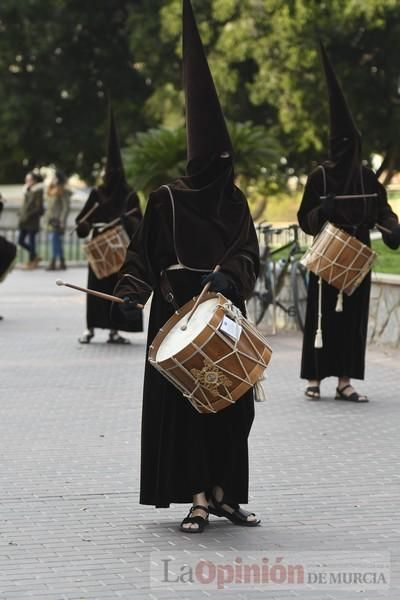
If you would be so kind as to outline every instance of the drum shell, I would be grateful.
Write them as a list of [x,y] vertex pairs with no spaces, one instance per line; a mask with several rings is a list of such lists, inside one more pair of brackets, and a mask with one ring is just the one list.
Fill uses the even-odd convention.
[[[235,343],[230,337],[220,331],[219,327],[226,313],[224,307],[229,301],[220,294],[207,294],[203,301],[215,297],[219,297],[219,302],[212,316],[201,332],[182,349],[172,356],[162,361],[157,362],[156,358],[158,350],[166,336],[181,318],[188,314],[193,307],[195,299],[191,300],[182,307],[167,322],[154,339],[149,352],[149,361],[156,368],[174,385],[186,396],[194,395],[192,403],[198,412],[207,413],[217,412],[229,406],[243,396],[262,376],[271,358],[272,350],[263,337],[243,316],[241,320],[242,330],[239,340]],[[226,383],[229,399],[226,394],[213,395],[211,391],[202,386],[198,386],[191,373],[192,368],[199,373],[208,368],[205,363],[205,359],[210,362],[210,370],[217,368],[219,373],[227,377],[230,383]],[[238,349],[235,353],[235,344]]]
[[334,287],[350,296],[360,284],[371,269],[377,254],[358,239],[328,222],[301,260],[302,264],[315,274]]
[[127,248],[129,244],[129,237],[124,228],[120,225],[107,230],[99,234],[83,246],[89,263],[94,273],[99,280],[119,271],[124,262]]

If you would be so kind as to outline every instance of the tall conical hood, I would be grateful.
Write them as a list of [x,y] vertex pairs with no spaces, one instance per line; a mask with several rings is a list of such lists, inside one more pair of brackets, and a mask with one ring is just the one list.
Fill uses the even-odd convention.
[[336,183],[337,189],[343,193],[347,193],[355,186],[358,179],[361,165],[361,135],[354,121],[337,78],[334,70],[322,42],[320,42],[321,57],[325,75],[328,92],[330,115],[330,136],[329,145],[331,165],[331,170],[330,175]]
[[109,111],[109,122],[107,148],[107,158],[104,177],[104,184],[107,188],[111,186],[113,187],[120,182],[125,182],[125,174],[120,150],[118,134],[116,127],[113,109],[110,104]]
[[361,135],[355,123],[332,65],[325,49],[321,41],[319,43],[320,47],[321,57],[325,75],[328,93],[330,112],[330,135],[331,139],[340,137],[361,138]]
[[226,151],[232,154],[232,145],[206,57],[194,16],[190,0],[183,0],[183,73],[186,109],[187,145],[187,161],[204,157],[208,157]]

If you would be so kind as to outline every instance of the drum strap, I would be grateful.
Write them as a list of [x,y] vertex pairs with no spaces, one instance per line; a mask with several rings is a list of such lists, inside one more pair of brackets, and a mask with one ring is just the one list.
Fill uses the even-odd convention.
[[168,303],[172,304],[175,310],[177,310],[180,308],[176,302],[174,292],[167,274],[166,270],[162,270],[160,274],[160,289],[163,297]]

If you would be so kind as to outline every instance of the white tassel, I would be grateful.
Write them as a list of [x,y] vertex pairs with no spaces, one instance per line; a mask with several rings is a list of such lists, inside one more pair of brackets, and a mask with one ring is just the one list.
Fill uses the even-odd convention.
[[336,306],[335,311],[338,312],[343,312],[343,292],[341,291],[338,293]]
[[255,385],[254,388],[254,398],[255,402],[264,402],[267,400],[266,396],[261,380],[258,380]]
[[317,329],[315,337],[314,346],[317,350],[323,347],[322,328],[322,280],[319,276],[318,285],[318,322]]
[[318,349],[322,348],[323,346],[322,334],[322,330],[320,329],[318,329],[316,333],[315,338],[314,347]]

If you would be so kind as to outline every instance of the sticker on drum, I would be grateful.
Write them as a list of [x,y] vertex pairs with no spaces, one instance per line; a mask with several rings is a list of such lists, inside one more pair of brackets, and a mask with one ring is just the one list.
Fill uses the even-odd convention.
[[219,327],[220,331],[221,331],[236,341],[240,339],[242,329],[241,325],[225,315]]

